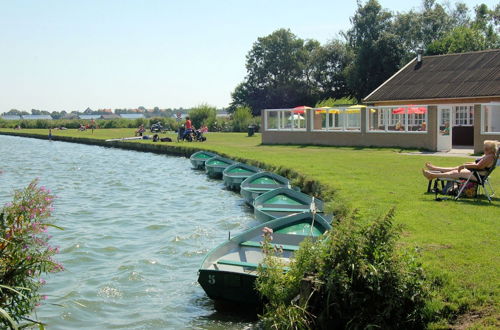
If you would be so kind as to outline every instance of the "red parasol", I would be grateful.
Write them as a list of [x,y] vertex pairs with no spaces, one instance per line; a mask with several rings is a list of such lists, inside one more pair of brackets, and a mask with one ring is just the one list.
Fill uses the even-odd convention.
[[298,106],[294,108],[293,109],[293,113],[298,114],[304,114],[305,112],[305,110],[312,109],[311,107],[303,105],[304,106]]
[[395,114],[404,114],[406,110],[408,110],[408,114],[424,114],[427,112],[427,108],[425,107],[419,107],[415,105],[408,105],[406,106],[397,108],[392,110],[392,113]]

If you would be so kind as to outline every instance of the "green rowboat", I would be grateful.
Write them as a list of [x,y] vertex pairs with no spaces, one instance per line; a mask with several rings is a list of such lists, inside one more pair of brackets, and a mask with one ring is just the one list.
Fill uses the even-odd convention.
[[286,187],[290,188],[291,187],[290,183],[288,179],[271,172],[259,172],[249,177],[242,182],[240,188],[240,192],[244,198],[245,202],[252,206],[255,198],[263,193],[279,188]]
[[194,153],[190,156],[190,160],[192,164],[195,169],[203,170],[205,168],[205,164],[206,160],[207,160],[216,156],[218,156],[217,155],[211,152],[205,151],[199,151],[195,153]]
[[[267,192],[257,197],[254,201],[254,213],[257,219],[264,222],[289,215],[310,211],[311,207],[311,203],[313,202],[313,198],[310,196],[301,192],[286,188],[279,188]],[[316,212],[321,213],[323,212],[323,202],[318,199],[314,199],[314,206]]]
[[222,178],[222,174],[225,168],[235,163],[233,160],[219,156],[215,156],[205,161],[205,170],[209,177],[214,178]]
[[[199,270],[198,281],[210,298],[216,300],[227,301],[245,304],[261,304],[261,299],[255,289],[255,281],[258,275],[257,269],[259,264],[263,262],[264,256],[261,245],[263,229],[267,227],[273,229],[271,245],[283,252],[275,256],[282,261],[284,265],[288,264],[298,249],[300,243],[308,237],[315,239],[331,228],[330,224],[321,216],[317,214],[313,216],[310,212],[306,212],[273,220],[244,232],[213,249],[205,258]],[[287,267],[283,265],[283,271],[288,271]]]
[[244,180],[252,175],[261,171],[259,168],[249,165],[242,163],[237,163],[227,167],[223,172],[223,179],[225,186],[229,189],[238,191],[240,189],[240,185]]

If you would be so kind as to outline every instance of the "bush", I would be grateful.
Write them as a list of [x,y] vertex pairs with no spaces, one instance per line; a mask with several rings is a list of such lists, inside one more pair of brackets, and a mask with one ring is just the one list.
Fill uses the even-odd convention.
[[51,215],[54,196],[43,187],[38,187],[35,179],[23,190],[15,191],[13,201],[5,205],[1,211],[0,218],[0,325],[13,327],[24,320],[35,322],[27,318],[43,297],[39,295],[38,290],[46,282],[40,276],[45,273],[52,273],[62,271],[63,267],[51,258],[58,252],[58,248],[54,248],[48,245],[50,236],[46,233],[48,226],[54,226],[47,221]]
[[199,129],[203,124],[210,128],[216,121],[216,108],[206,104],[202,104],[190,110],[189,115],[194,127]]
[[[353,220],[345,220],[335,225],[333,230],[315,243],[306,242],[296,254],[296,259],[287,275],[280,272],[269,273],[268,269],[262,269],[257,284],[258,290],[270,300],[262,320],[268,328],[296,328],[293,324],[302,324],[301,327],[312,328],[365,328],[369,327],[386,328],[422,328],[430,319],[427,304],[430,299],[430,291],[422,266],[411,253],[399,254],[396,250],[396,242],[399,237],[399,230],[392,224],[393,210],[369,226],[361,226]],[[301,298],[299,302],[294,299],[300,292],[300,284],[305,274],[309,274],[315,289],[314,296]]]
[[253,118],[252,113],[249,107],[238,107],[235,111],[232,116],[232,127],[234,132],[246,132],[248,128],[249,125],[252,124],[252,120]]

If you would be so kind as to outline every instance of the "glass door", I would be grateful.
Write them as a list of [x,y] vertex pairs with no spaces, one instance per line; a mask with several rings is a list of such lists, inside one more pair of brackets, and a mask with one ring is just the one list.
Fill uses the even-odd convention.
[[452,134],[453,112],[451,106],[438,106],[438,120],[437,131],[438,129],[437,136],[437,151],[447,151],[451,150],[452,146]]

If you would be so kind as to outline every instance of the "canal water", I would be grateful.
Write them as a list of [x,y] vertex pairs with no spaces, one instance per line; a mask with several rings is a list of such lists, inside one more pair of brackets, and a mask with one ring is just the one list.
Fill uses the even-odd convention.
[[43,292],[48,298],[37,310],[37,318],[48,325],[48,329],[228,329],[252,328],[255,324],[251,320],[216,311],[212,302],[197,283],[197,270],[208,251],[227,239],[228,233],[237,234],[257,224],[251,212],[238,194],[224,190],[221,181],[208,179],[204,172],[192,170],[189,159],[116,149],[0,135],[0,205],[11,200],[13,190],[23,188],[35,178],[57,195],[54,218],[56,224],[65,230],[50,229],[51,245],[60,247],[61,252],[56,258],[66,267],[66,271],[48,276]]

